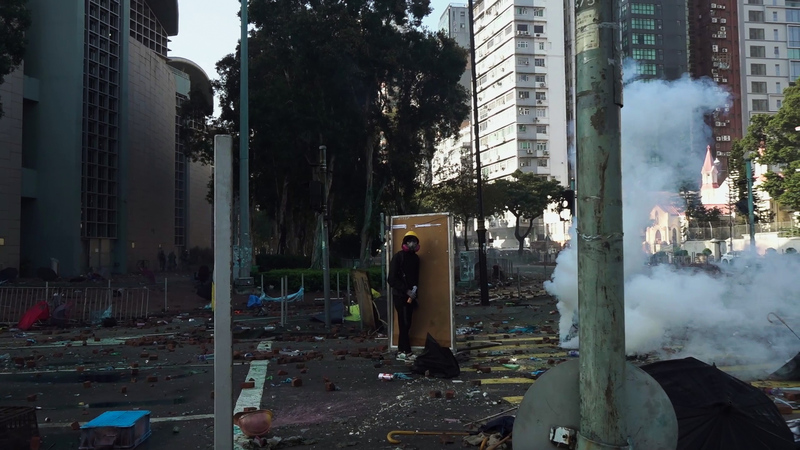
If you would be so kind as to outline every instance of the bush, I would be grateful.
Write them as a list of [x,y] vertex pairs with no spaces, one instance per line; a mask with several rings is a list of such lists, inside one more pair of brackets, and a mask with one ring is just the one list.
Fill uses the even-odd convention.
[[[312,269],[276,269],[257,274],[254,282],[259,285],[261,281],[260,277],[263,273],[264,279],[264,284],[267,289],[270,284],[279,290],[281,277],[288,277],[288,289],[290,292],[296,292],[304,282],[305,292],[323,291],[323,271]],[[338,273],[340,277],[340,289],[344,290],[347,286],[346,278],[351,270],[348,269],[330,269],[331,290],[336,290],[336,277]],[[384,282],[381,278],[381,267],[374,267],[367,270],[370,280],[371,287],[379,291]],[[351,280],[351,289],[353,284]]]
[[707,255],[705,256],[710,256],[714,253],[713,252],[711,249],[705,248],[702,250],[702,254]]
[[674,252],[674,256],[689,256],[689,254],[687,250],[683,249],[679,250],[677,250]]
[[305,269],[311,266],[311,261],[309,257],[298,255],[259,254],[256,257],[256,265],[258,265],[260,271],[264,272],[276,269]]

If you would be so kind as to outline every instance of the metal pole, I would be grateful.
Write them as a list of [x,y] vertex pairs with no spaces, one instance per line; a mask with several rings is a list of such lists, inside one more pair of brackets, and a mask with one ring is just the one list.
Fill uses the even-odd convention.
[[214,390],[214,448],[223,449],[232,448],[233,440],[232,337],[231,298],[232,198],[233,179],[232,140],[231,135],[216,135],[214,139],[215,144],[214,167],[214,264],[213,277],[215,302],[214,315]]
[[350,273],[348,272],[346,279],[346,285],[347,301],[348,307],[351,303],[350,288]]
[[480,305],[489,306],[487,265],[486,252],[486,234],[483,205],[482,188],[482,171],[480,151],[478,99],[477,92],[478,88],[477,79],[474,19],[474,11],[473,0],[468,0],[468,7],[471,75],[472,99],[472,122],[474,136],[473,140],[475,151],[475,168],[477,199],[477,227],[476,232],[478,239],[479,276],[480,290]]
[[340,274],[338,271],[336,276],[337,280],[337,294],[336,298],[339,299],[341,299],[340,288]]
[[521,269],[517,268],[517,272],[518,290],[518,300],[522,299],[521,298],[521,285],[520,270]]
[[385,216],[382,211],[380,214],[380,227],[381,255],[381,294],[385,294],[386,274],[385,272],[386,268],[386,235],[385,237],[386,227]]
[[250,235],[249,198],[249,138],[250,134],[249,123],[249,78],[248,11],[248,0],[241,0],[241,29],[240,58],[241,62],[240,75],[240,131],[239,142],[240,146],[239,183],[240,211],[239,230],[240,234],[239,239],[240,272],[238,276],[243,279],[251,277],[252,252]]
[[322,246],[323,268],[324,307],[325,311],[325,322],[326,328],[330,329],[331,325],[330,302],[330,276],[329,257],[328,234],[328,206],[327,189],[328,183],[326,146],[322,145],[320,147],[322,157],[321,162],[323,185],[323,204],[322,227]]
[[618,0],[598,0],[577,3],[575,13],[576,35],[576,136],[578,197],[577,201],[578,247],[578,276],[580,360],[579,394],[580,398],[580,429],[577,446],[578,450],[627,448],[625,380],[625,360],[623,230],[621,167],[620,112],[622,105],[621,61],[619,51],[617,12]]
[[165,277],[164,284],[164,311],[166,312],[168,309],[168,281],[167,277]]
[[745,155],[747,184],[748,190],[748,217],[749,225],[750,247],[751,252],[756,252],[755,231],[754,202],[753,187],[752,162],[753,152],[747,152]]

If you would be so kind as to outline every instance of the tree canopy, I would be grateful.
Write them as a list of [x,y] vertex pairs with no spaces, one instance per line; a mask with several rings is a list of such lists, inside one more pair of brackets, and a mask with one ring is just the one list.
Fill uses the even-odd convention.
[[740,193],[739,206],[746,203],[744,199],[747,193],[744,156],[748,152],[753,152],[754,160],[759,163],[769,165],[761,189],[783,206],[796,211],[800,211],[800,133],[794,129],[800,125],[800,86],[790,86],[783,91],[784,97],[782,108],[774,115],[757,115],[752,118],[746,134],[742,139],[734,143],[730,163],[739,175],[736,184]]
[[[249,76],[251,193],[253,206],[269,215],[274,222],[273,250],[279,253],[308,253],[315,245],[317,222],[310,206],[309,183],[319,177],[320,146],[327,146],[329,218],[332,241],[356,239],[359,243],[346,257],[368,258],[378,225],[377,214],[382,210],[389,214],[415,213],[414,193],[420,184],[420,168],[432,155],[436,142],[457,133],[459,125],[468,116],[467,91],[457,83],[466,66],[466,51],[444,35],[420,29],[421,19],[430,12],[429,0],[398,2],[391,0],[250,0],[249,18],[255,27],[250,34]],[[223,124],[233,131],[239,128],[239,50],[217,62]]]
[[[31,24],[31,17],[30,12],[27,8],[27,0],[3,0],[0,4],[0,85],[4,82],[5,76],[12,72],[22,62],[26,46],[25,32]],[[4,115],[0,98],[0,117]]]
[[[519,244],[519,252],[523,252],[524,240],[531,232],[533,225],[533,220],[539,217],[553,203],[560,205],[564,197],[565,188],[556,181],[546,177],[518,170],[512,174],[512,179],[499,179],[491,183],[492,188],[503,204],[505,209],[515,217],[515,229],[514,234]],[[520,231],[522,221],[530,221],[524,231]]]

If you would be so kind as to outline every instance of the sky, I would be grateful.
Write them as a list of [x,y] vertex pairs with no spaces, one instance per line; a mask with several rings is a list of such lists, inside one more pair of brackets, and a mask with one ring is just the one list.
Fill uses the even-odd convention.
[[[215,64],[226,55],[234,52],[240,37],[240,24],[238,16],[240,5],[238,0],[179,0],[179,32],[177,36],[171,37],[170,50],[169,56],[186,58],[195,62],[205,70],[210,79],[217,79]],[[450,2],[446,0],[431,0],[432,14],[424,19],[423,25],[433,30],[437,28],[440,16]]]

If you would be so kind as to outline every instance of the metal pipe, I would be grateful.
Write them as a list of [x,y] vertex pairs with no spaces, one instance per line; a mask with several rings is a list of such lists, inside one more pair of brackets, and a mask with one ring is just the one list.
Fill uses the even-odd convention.
[[381,252],[381,294],[385,294],[386,290],[385,288],[386,282],[386,254],[387,250],[386,243],[386,226],[385,215],[382,211],[380,214],[380,230]]
[[750,247],[751,252],[756,252],[755,231],[754,202],[753,185],[752,160],[755,152],[749,151],[744,156],[746,167],[746,173],[748,193],[748,219],[749,225]]
[[327,191],[328,185],[327,162],[327,147],[323,145],[320,146],[321,154],[321,164],[323,184],[323,204],[322,227],[323,284],[325,305],[324,306],[325,325],[327,329],[331,329],[330,296],[330,277],[329,256],[328,233],[328,198]]
[[580,427],[577,446],[579,450],[623,447],[628,444],[626,433],[624,287],[620,114],[622,103],[622,87],[617,14],[618,0],[577,1],[575,12],[576,36],[576,89],[577,217],[578,276],[580,360]]
[[240,129],[239,142],[240,146],[239,177],[239,204],[240,208],[239,237],[240,278],[249,278],[252,262],[252,246],[250,241],[249,192],[249,138],[250,134],[249,121],[249,74],[248,9],[249,0],[241,0],[241,10],[240,75]]
[[232,139],[230,135],[216,135],[214,139],[215,146],[214,155],[214,260],[213,285],[215,302],[214,315],[214,351],[215,355],[214,366],[214,448],[223,449],[232,448],[233,442],[232,335],[231,296],[232,203],[233,197],[232,192],[233,182]]
[[468,0],[468,7],[470,52],[472,99],[472,107],[473,142],[475,150],[475,168],[477,203],[477,227],[476,232],[478,239],[479,278],[480,290],[480,305],[489,307],[488,280],[486,250],[486,234],[482,190],[482,171],[480,150],[478,96],[475,37],[474,20],[474,9],[473,0]]

